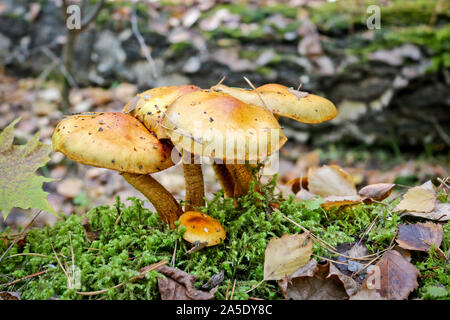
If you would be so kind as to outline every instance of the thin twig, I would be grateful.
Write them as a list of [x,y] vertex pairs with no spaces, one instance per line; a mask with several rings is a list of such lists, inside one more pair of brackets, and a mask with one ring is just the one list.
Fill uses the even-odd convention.
[[8,283],[2,284],[0,285],[3,287],[10,287],[10,286],[27,279],[41,275],[47,272],[48,269],[47,269],[31,274],[19,279],[17,279]]
[[51,256],[43,255],[44,254],[32,253],[19,253],[21,254],[16,254],[8,256],[7,259],[8,259],[19,256],[35,256],[47,258],[51,258]]
[[221,85],[226,78],[226,76],[223,76],[221,79],[216,85],[217,86]]
[[377,214],[375,218],[366,230],[358,242],[357,244],[358,246],[366,235],[367,234],[368,234],[375,224],[379,216]]
[[62,60],[56,56],[53,52],[46,47],[41,47],[41,51],[55,63],[57,64],[60,71],[69,83],[73,88],[78,88],[78,86],[76,82],[70,73],[67,69]]
[[339,264],[346,265],[350,265],[348,264],[350,263],[337,261],[324,257],[314,254],[311,254],[314,256],[320,259],[334,263]]
[[138,29],[136,6],[136,1],[133,5],[131,20],[132,27],[132,31],[138,41],[141,48],[145,56],[145,57],[149,63],[152,71],[153,78],[156,79],[158,76],[156,69],[156,65],[151,55],[151,53],[149,49],[145,43],[145,41]]
[[228,283],[226,291],[225,300],[229,300],[228,299],[229,290],[231,282],[229,280]]
[[72,277],[76,276],[75,275],[75,267],[74,254],[72,242],[71,236],[71,232],[69,232],[69,239],[71,251],[72,265]]
[[235,288],[236,283],[236,279],[235,277],[233,284],[232,290],[231,293],[230,300],[234,300],[233,299]]
[[275,210],[280,213],[283,218],[294,224],[310,235],[313,241],[315,241],[323,248],[335,254],[351,260],[369,260],[365,257],[351,257],[338,252],[337,249],[324,240],[316,236],[310,231],[305,228],[291,219],[287,217],[278,210]]
[[175,242],[174,251],[172,256],[171,265],[173,269],[175,266],[175,260],[177,249],[177,239]]
[[253,286],[247,291],[245,292],[248,293],[252,291],[261,285],[265,280],[264,279],[260,281],[260,282]]
[[262,101],[264,108],[268,111],[272,113],[272,111],[268,108],[263,99],[261,95],[257,90],[255,86],[253,85],[249,79],[244,76],[243,78],[257,94],[261,101]]
[[104,3],[104,0],[101,0],[97,2],[95,7],[92,10],[81,22],[81,30],[83,30],[94,20],[95,20],[101,9]]
[[53,244],[51,244],[51,247],[53,251],[58,263],[60,267],[63,271],[66,277],[67,277],[68,283],[69,288],[72,289],[72,285],[71,280],[67,272],[63,266],[57,255],[55,250],[53,246]]
[[17,237],[13,242],[2,255],[0,258],[0,263],[4,257],[15,244],[26,231],[34,222],[39,215],[42,211],[43,210],[39,210],[31,220],[26,226],[22,232],[21,232],[20,236]]

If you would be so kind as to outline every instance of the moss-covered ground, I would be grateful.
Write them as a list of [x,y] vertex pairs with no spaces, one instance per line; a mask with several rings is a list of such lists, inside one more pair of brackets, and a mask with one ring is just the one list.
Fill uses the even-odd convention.
[[[249,293],[245,293],[263,279],[264,255],[267,243],[273,237],[302,231],[282,217],[281,213],[300,224],[334,246],[345,243],[352,243],[360,238],[377,215],[376,224],[363,239],[371,254],[387,248],[398,230],[398,224],[407,220],[390,210],[397,200],[338,209],[324,210],[321,206],[321,198],[296,203],[292,197],[285,200],[275,196],[276,186],[274,181],[261,188],[261,193],[251,192],[238,200],[236,207],[231,199],[225,199],[220,191],[202,210],[220,221],[226,229],[227,235],[226,240],[217,246],[205,248],[191,254],[186,253],[191,247],[182,239],[183,229],[171,230],[160,220],[158,215],[144,208],[142,200],[132,198],[133,204],[127,207],[118,199],[115,206],[95,207],[84,216],[72,215],[52,227],[28,230],[25,239],[14,244],[0,263],[0,291],[6,290],[20,292],[24,299],[159,299],[156,270],[149,272],[142,279],[128,281],[139,274],[140,268],[166,259],[170,262],[174,256],[175,267],[199,276],[196,284],[199,288],[215,274],[224,271],[225,278],[215,295],[216,299],[225,299],[227,289],[236,280],[234,299],[246,299],[253,297],[282,300],[283,296],[275,281],[266,281]],[[448,299],[450,290],[448,267],[435,251],[431,249],[429,253],[412,253],[412,261],[420,271],[419,288],[409,296],[424,299]],[[55,257],[55,251],[67,271],[72,268],[72,248],[76,269],[80,276],[80,286],[69,290],[67,283],[67,278]],[[13,241],[12,231],[7,229],[0,237],[0,252],[5,252]],[[450,228],[448,222],[444,227],[444,236],[441,248],[446,253],[450,247]],[[124,281],[123,287],[106,290],[101,294],[85,296],[76,293],[77,291],[88,292],[111,288]],[[322,247],[314,245],[314,258],[320,260],[317,256],[332,258]],[[45,270],[42,274],[19,281],[9,286],[5,284]],[[449,201],[448,196],[440,195],[440,201]]]

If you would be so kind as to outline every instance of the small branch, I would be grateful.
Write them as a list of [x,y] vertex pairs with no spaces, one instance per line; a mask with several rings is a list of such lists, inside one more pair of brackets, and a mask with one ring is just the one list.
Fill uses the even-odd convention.
[[61,262],[58,257],[54,248],[52,244],[51,245],[52,251],[54,252],[55,258],[56,258],[58,263],[60,267],[64,273],[68,281],[69,290],[70,289],[72,289],[72,285],[71,280],[67,272],[64,267],[63,267]]
[[233,284],[232,290],[231,293],[230,300],[234,300],[233,299],[235,288],[236,283],[236,279],[235,277]]
[[21,281],[34,277],[41,275],[47,272],[48,269],[47,269],[40,271],[26,276],[22,278],[18,279],[15,280],[5,284],[3,284],[0,286],[6,287],[10,287],[10,286],[15,284]]
[[53,61],[57,64],[60,71],[73,88],[77,88],[79,88],[78,87],[74,79],[70,74],[66,67],[61,59],[56,56],[53,52],[46,47],[41,47],[41,51]]
[[152,71],[153,78],[156,79],[158,76],[156,69],[156,65],[151,55],[151,53],[148,47],[146,46],[145,41],[138,29],[136,6],[137,5],[136,1],[133,5],[132,15],[131,17],[132,31],[138,41],[141,48],[145,56],[151,67]]
[[101,9],[104,3],[104,0],[101,0],[97,2],[96,5],[88,15],[82,20],[81,25],[81,31],[85,29],[93,20],[95,20]]
[[31,220],[26,226],[22,232],[21,232],[20,236],[17,237],[13,242],[2,255],[0,258],[0,263],[2,260],[9,251],[15,244],[25,232],[33,223],[42,211],[43,210],[39,210]]

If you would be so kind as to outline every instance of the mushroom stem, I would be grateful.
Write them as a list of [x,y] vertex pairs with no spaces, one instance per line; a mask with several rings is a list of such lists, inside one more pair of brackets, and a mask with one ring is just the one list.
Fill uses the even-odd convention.
[[231,198],[234,196],[234,190],[235,186],[233,178],[226,166],[226,164],[220,164],[213,162],[212,166],[214,170],[216,177],[220,184],[223,190],[226,197]]
[[188,154],[188,159],[190,157],[190,161],[183,161],[183,168],[186,186],[185,207],[185,212],[190,211],[194,211],[197,207],[204,206],[204,196],[205,196],[203,175],[201,165],[195,163],[195,156],[192,154]]
[[173,230],[175,228],[174,223],[183,213],[182,208],[172,194],[163,187],[159,182],[149,175],[141,174],[137,174],[122,172],[121,175],[129,184],[146,196],[156,209],[162,220],[168,223]]
[[250,188],[250,183],[253,179],[252,175],[249,171],[246,164],[227,164],[226,166],[230,173],[233,178],[235,184],[234,193],[234,197],[239,197],[247,194]]

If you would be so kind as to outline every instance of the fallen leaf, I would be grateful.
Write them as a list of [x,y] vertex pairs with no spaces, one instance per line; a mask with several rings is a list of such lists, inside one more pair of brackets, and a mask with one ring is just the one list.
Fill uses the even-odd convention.
[[44,144],[40,142],[38,133],[29,141],[24,145],[13,145],[14,133],[14,126],[20,119],[16,119],[0,133],[0,191],[0,209],[5,219],[13,207],[19,207],[25,209],[33,208],[55,213],[54,209],[50,206],[46,199],[47,193],[42,190],[42,183],[52,181],[52,179],[36,175],[35,171],[47,163],[50,159],[48,155],[51,151],[51,146]]
[[339,167],[334,165],[328,166],[326,165],[319,168],[310,168],[308,171],[308,188],[311,193],[324,197],[333,196],[352,196],[357,195],[356,187],[351,176]]
[[435,192],[432,185],[431,180],[422,185],[409,189],[407,193],[403,197],[401,201],[396,207],[393,211],[401,211],[403,210],[417,212],[431,212],[435,208],[436,196]]
[[443,203],[438,200],[436,200],[434,210],[431,212],[406,212],[401,215],[402,217],[405,216],[412,216],[424,218],[436,221],[446,221],[450,220],[450,203]]
[[0,294],[0,300],[22,300],[21,298],[21,294],[19,292],[1,291]]
[[308,241],[308,235],[304,233],[302,234],[286,234],[279,238],[272,238],[269,242],[265,251],[264,274],[264,280],[279,280],[291,275],[301,267],[308,263],[311,257],[313,244],[312,241]]
[[[282,279],[278,283],[286,299],[301,300],[338,300],[347,299],[348,295],[342,282],[338,276],[339,272],[335,267],[330,275],[330,264],[319,265],[315,259],[313,259],[305,266],[294,272],[291,277]],[[352,284],[347,284],[351,292],[353,291]]]
[[[343,274],[347,276],[351,276],[354,272],[358,272],[364,265],[352,259],[350,259],[343,256],[347,256],[353,258],[360,258],[368,255],[368,250],[364,243],[356,243],[352,244],[344,243],[337,246],[337,251],[343,255],[336,256],[336,262],[332,262],[339,270]],[[356,278],[361,284],[363,279]],[[362,272],[363,275],[366,272]]]
[[365,287],[359,291],[354,295],[353,295],[348,299],[351,300],[387,300],[387,299],[383,297],[374,289],[369,289]]
[[396,240],[400,247],[409,250],[428,251],[433,243],[436,247],[440,247],[443,235],[443,230],[442,225],[430,222],[426,223],[421,223],[404,225],[400,225],[399,228],[398,236]]
[[[410,293],[418,287],[417,279],[419,275],[419,272],[416,267],[405,259],[398,251],[392,250],[387,250],[375,266],[374,270],[377,270],[373,276],[375,277],[375,288],[381,297],[391,300],[398,300],[407,299]],[[367,286],[366,282],[367,287],[372,288],[371,286]]]
[[218,288],[218,285],[209,291],[210,292],[194,289],[194,283],[197,279],[197,276],[190,274],[179,269],[173,268],[164,265],[156,269],[160,273],[166,277],[158,277],[158,285],[162,300],[210,300],[214,298],[214,295]]
[[345,275],[332,263],[330,263],[329,266],[329,273],[327,277],[328,280],[328,278],[337,277],[343,285],[345,290],[349,297],[353,295],[360,290],[361,286],[361,284],[357,283],[352,277]]
[[368,185],[362,188],[359,192],[359,194],[362,198],[365,203],[369,203],[373,201],[381,201],[386,198],[391,194],[392,190],[395,186],[395,184],[385,183],[376,183],[378,184],[374,184]]
[[207,283],[205,283],[202,287],[202,289],[207,290],[209,290],[223,282],[224,278],[224,270],[223,270],[219,273],[214,275],[209,279]]
[[324,202],[323,201],[322,207],[327,210],[334,207],[339,207],[349,205],[361,204],[361,200],[360,196],[356,195],[351,195],[353,196],[330,196],[323,198]]

